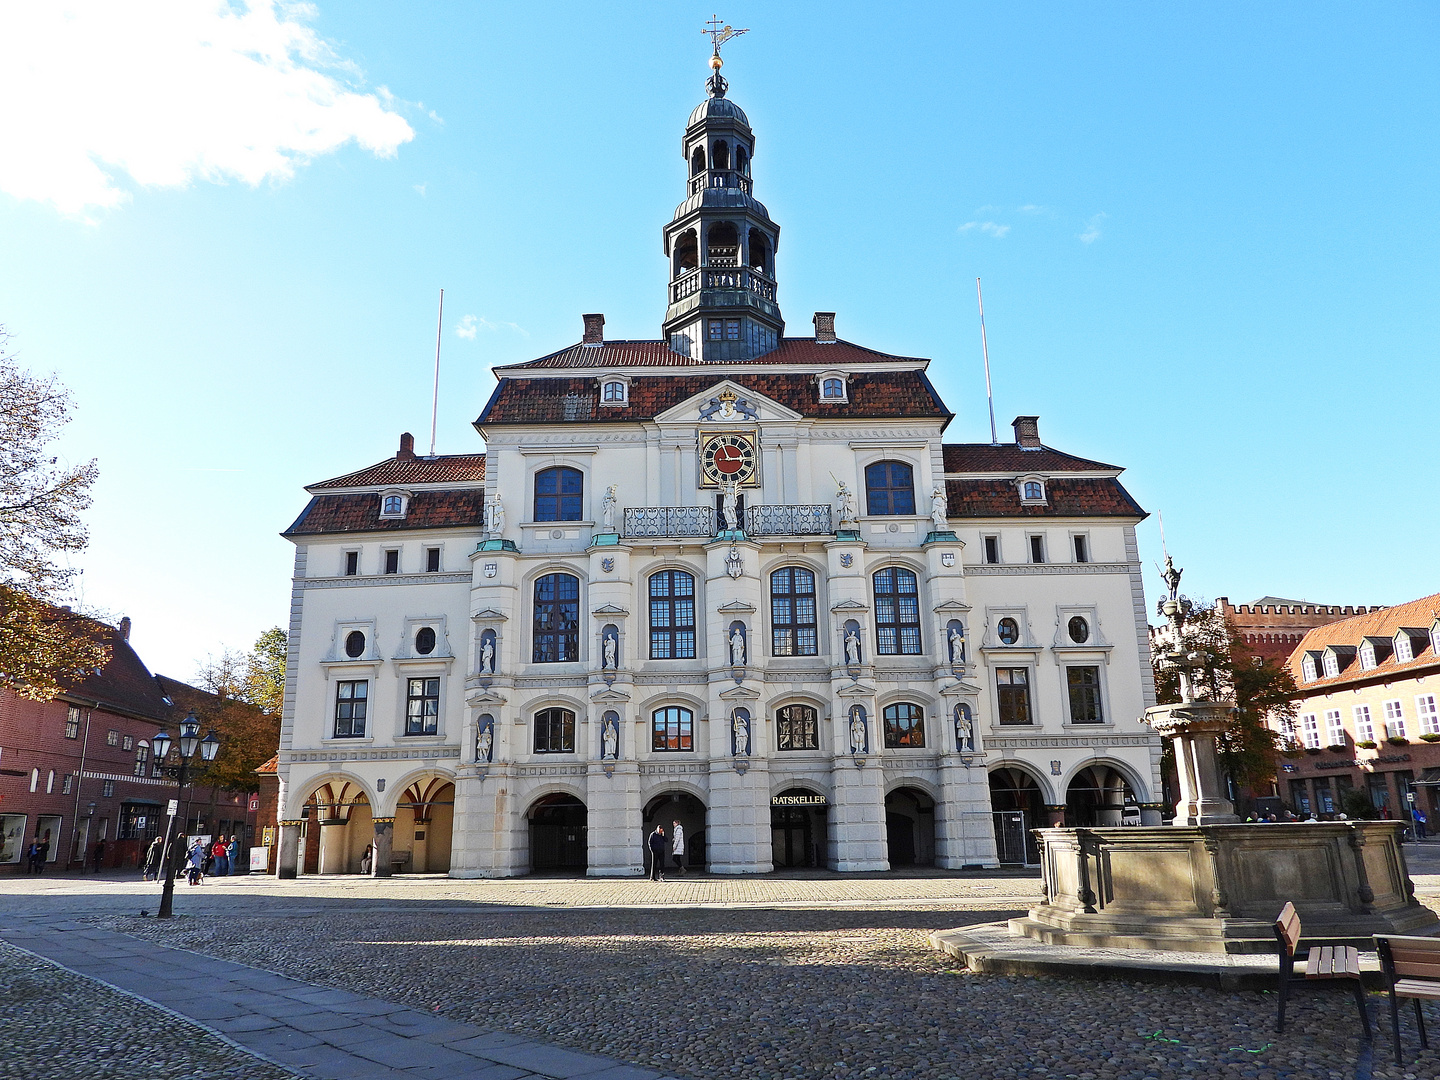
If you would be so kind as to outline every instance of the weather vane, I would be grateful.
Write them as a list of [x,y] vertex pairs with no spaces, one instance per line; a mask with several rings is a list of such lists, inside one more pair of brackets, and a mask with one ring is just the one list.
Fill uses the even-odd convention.
[[713,55],[709,65],[718,72],[723,63],[720,56],[720,47],[733,38],[748,32],[748,28],[738,30],[721,22],[717,15],[713,15],[701,32],[712,37],[713,49]]

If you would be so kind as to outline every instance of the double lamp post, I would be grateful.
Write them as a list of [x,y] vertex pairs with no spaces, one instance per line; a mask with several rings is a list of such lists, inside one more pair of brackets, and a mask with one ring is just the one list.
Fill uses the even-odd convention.
[[[178,763],[174,765],[162,765],[165,775],[175,778],[177,783],[176,811],[168,815],[163,853],[165,876],[158,917],[171,918],[177,859],[171,847],[175,839],[175,819],[179,809],[179,796],[183,795],[183,789],[193,778],[191,774],[192,766],[196,773],[203,773],[220,749],[220,741],[213,728],[202,739],[199,735],[200,723],[193,707],[180,723],[180,730]],[[163,729],[157,733],[152,742],[156,762],[164,762],[173,743],[169,734]],[[198,750],[200,762],[194,761]]]

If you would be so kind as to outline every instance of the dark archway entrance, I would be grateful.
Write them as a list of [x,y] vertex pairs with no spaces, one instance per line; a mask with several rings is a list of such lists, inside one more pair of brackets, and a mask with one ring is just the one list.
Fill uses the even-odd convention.
[[529,812],[531,872],[574,871],[584,872],[588,864],[587,829],[587,810],[583,802],[571,795],[560,793],[544,797],[533,804]]
[[999,768],[989,774],[989,782],[992,809],[994,816],[998,859],[1001,863],[1034,865],[1039,863],[1038,843],[1030,830],[1047,826],[1043,794],[1037,782],[1025,772],[1011,768]]
[[1072,778],[1066,792],[1066,825],[1073,828],[1083,828],[1121,826],[1124,822],[1124,812],[1127,805],[1135,806],[1134,794],[1124,778],[1116,769],[1096,764],[1083,769]]
[[826,797],[805,789],[791,788],[772,798],[771,820],[772,836],[772,862],[776,868],[824,868],[828,863],[828,806]]
[[907,866],[933,866],[935,859],[935,802],[929,795],[917,788],[901,787],[889,793],[885,799],[888,857],[891,868]]
[[[667,840],[665,870],[670,871],[675,865],[670,846],[673,838],[673,823],[678,820],[684,829],[685,845],[683,864],[686,869],[704,870],[707,864],[705,845],[706,837],[707,812],[704,803],[694,795],[680,790],[665,791],[651,799],[643,811],[643,835],[646,841],[657,825],[663,826]],[[648,868],[649,851],[647,846],[645,853]]]

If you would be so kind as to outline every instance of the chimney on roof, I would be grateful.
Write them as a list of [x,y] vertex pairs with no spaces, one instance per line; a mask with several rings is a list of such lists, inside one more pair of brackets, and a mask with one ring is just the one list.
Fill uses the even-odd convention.
[[129,641],[132,623],[131,619],[127,616],[121,618],[118,629],[123,641]]
[[1038,431],[1038,416],[1017,416],[1012,422],[1015,435],[1015,444],[1023,449],[1038,449],[1042,448]]
[[401,433],[399,450],[395,456],[397,460],[413,460],[416,456],[414,452],[414,439],[412,434],[408,432]]
[[582,345],[593,346],[601,346],[604,342],[603,329],[606,317],[601,313],[583,314],[584,330],[582,340]]
[[835,343],[837,340],[835,328],[835,312],[815,312],[812,320],[815,330],[815,343]]

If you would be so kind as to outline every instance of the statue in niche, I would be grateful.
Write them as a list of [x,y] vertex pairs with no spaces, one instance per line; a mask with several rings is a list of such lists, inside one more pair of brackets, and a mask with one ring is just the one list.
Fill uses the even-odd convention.
[[487,636],[482,639],[480,663],[480,675],[494,676],[494,643],[492,637]]
[[477,734],[476,753],[476,761],[482,763],[490,763],[493,747],[493,726],[487,722],[481,726]]
[[491,539],[499,539],[503,537],[506,517],[501,497],[498,490],[488,503],[488,528]]
[[725,483],[723,489],[722,516],[725,531],[733,532],[738,529],[738,504],[739,482],[732,479]]
[[974,751],[971,723],[967,709],[962,705],[957,705],[955,709],[955,731],[957,751]]
[[947,531],[949,527],[947,517],[947,499],[942,486],[937,485],[933,488],[931,500],[931,519],[935,531],[940,532]]
[[608,487],[602,501],[601,514],[602,526],[605,532],[613,532],[615,520],[617,503],[617,485],[608,485]]
[[602,757],[606,759],[618,759],[618,725],[614,716],[606,716],[602,737],[603,748]]
[[749,731],[746,716],[737,710],[732,717],[732,731],[736,756],[749,756]]
[[854,496],[844,480],[840,480],[835,502],[835,509],[839,520],[837,525],[841,529],[854,529],[856,525],[856,505]]
[[850,718],[850,748],[852,754],[863,754],[866,749],[866,726],[863,708],[859,704],[852,707]]
[[964,636],[959,627],[952,627],[949,632],[949,647],[951,664],[957,666],[961,665],[965,662],[964,653]]
[[853,630],[845,630],[844,645],[847,663],[852,666],[860,665],[859,635]]
[[617,637],[613,634],[607,634],[603,637],[602,656],[602,668],[614,670],[617,666]]
[[729,643],[732,666],[738,667],[745,666],[745,639],[741,628],[737,626],[731,633]]

